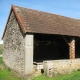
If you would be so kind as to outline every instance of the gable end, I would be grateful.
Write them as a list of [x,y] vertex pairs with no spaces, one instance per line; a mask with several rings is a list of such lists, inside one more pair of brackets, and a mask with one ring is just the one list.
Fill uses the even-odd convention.
[[19,16],[15,10],[14,5],[12,5],[9,15],[6,25],[6,26],[3,33],[2,40],[4,38],[7,27],[7,25],[9,21],[12,11],[13,11],[16,18],[18,22],[23,33],[25,33],[25,31],[22,24],[21,23],[20,17]]

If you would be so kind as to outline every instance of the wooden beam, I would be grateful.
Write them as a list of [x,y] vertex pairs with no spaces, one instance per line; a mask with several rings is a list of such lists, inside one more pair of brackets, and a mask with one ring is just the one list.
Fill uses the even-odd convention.
[[63,38],[68,45],[69,45],[69,44],[66,38],[62,35]]

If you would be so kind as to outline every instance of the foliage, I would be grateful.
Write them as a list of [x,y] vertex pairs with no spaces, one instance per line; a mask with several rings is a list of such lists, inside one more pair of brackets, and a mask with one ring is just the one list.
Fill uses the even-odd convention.
[[41,75],[32,79],[33,80],[80,80],[80,71],[76,71],[71,74],[61,76],[57,76],[52,78],[48,78],[43,75]]

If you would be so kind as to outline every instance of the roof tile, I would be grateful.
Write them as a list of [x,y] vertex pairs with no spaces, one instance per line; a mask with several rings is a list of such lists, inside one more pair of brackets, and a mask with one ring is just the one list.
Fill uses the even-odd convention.
[[76,36],[80,36],[80,32],[79,34],[80,28],[80,21],[76,19],[71,18],[58,15],[45,12],[34,10],[21,7],[15,6],[14,6],[16,11],[20,17],[21,18],[21,22],[26,32],[39,33],[54,34],[69,35]]
[[31,33],[37,33],[52,34],[58,34],[63,35],[76,36],[80,36],[80,20],[67,17],[58,15],[45,12],[34,10],[21,7],[17,6],[15,6],[13,7],[15,12],[19,18],[20,19],[20,23],[22,27],[21,29],[24,29],[23,32],[24,30],[24,33],[30,32]]

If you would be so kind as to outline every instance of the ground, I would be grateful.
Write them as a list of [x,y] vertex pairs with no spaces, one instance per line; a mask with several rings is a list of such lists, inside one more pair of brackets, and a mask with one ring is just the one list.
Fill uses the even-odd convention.
[[[55,76],[52,78],[48,78],[41,74],[33,78],[32,80],[80,80],[80,71],[74,71],[72,74],[64,75],[61,76],[59,73],[59,76]],[[21,77],[19,77],[13,73],[10,69],[11,68],[5,68],[2,58],[1,56],[0,59],[0,80],[28,80]],[[2,54],[3,48],[2,50],[2,45],[0,45],[0,54]],[[30,78],[29,80],[31,80]],[[34,76],[35,76],[35,75],[34,74]]]

